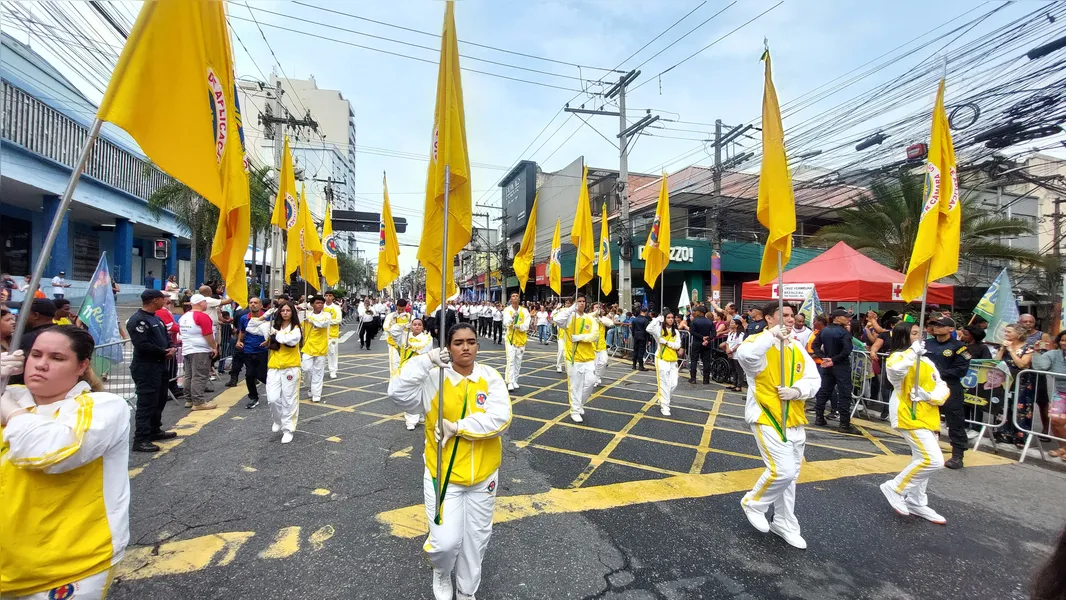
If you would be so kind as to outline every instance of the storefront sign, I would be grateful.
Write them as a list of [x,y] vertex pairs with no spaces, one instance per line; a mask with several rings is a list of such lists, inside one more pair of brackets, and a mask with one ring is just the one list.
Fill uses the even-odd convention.
[[[688,246],[675,246],[670,248],[670,254],[669,259],[671,263],[678,262],[694,263],[695,252],[693,248]],[[640,245],[638,248],[638,256],[643,258],[645,245]]]

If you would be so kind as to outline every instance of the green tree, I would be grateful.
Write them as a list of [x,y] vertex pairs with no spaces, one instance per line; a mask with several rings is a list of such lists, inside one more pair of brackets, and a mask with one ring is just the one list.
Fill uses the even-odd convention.
[[[812,238],[815,243],[833,244],[840,241],[898,271],[904,271],[910,259],[923,205],[924,181],[922,177],[911,173],[900,173],[898,179],[891,181],[878,181],[871,185],[869,192],[859,197],[855,207],[837,211],[841,222],[822,227]],[[983,207],[974,195],[962,198],[960,256],[972,259],[988,259],[1016,261],[1026,264],[1040,264],[1042,259],[1039,254],[1009,246],[998,240],[1034,234],[1032,226],[1025,220],[1005,217]]]
[[[157,189],[148,199],[148,208],[154,217],[159,218],[165,210],[171,211],[176,221],[190,234],[190,257],[193,273],[200,255],[208,255],[219,216],[219,209],[181,182],[174,181]],[[192,282],[191,287],[203,282]]]

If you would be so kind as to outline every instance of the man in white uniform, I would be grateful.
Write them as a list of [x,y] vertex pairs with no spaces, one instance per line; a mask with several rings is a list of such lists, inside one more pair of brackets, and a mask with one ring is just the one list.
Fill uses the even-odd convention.
[[327,367],[331,379],[336,379],[338,367],[338,355],[339,347],[340,325],[342,321],[342,312],[340,304],[337,300],[334,290],[328,290],[325,295],[326,302],[323,310],[330,314],[331,318],[328,337]]
[[408,304],[405,299],[399,299],[396,304],[396,311],[389,313],[385,319],[384,326],[388,346],[389,368],[390,377],[394,375],[401,366],[401,351],[406,344],[405,339],[409,332],[411,314],[406,310]]
[[502,324],[504,331],[504,341],[506,357],[505,381],[510,392],[519,389],[518,380],[521,369],[529,329],[532,321],[528,310],[519,304],[519,295],[516,291],[510,295],[510,303],[502,312]]
[[588,398],[595,383],[594,369],[595,365],[595,351],[594,346],[598,336],[599,322],[595,317],[585,313],[586,297],[579,293],[573,306],[561,309],[552,318],[561,330],[565,329],[567,333],[566,361],[568,365],[568,376],[571,413],[571,420],[579,423],[583,421],[583,405]]

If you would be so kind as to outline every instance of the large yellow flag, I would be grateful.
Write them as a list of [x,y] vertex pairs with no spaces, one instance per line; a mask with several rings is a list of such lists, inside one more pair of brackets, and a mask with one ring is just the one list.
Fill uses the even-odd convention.
[[928,282],[953,274],[958,270],[961,212],[957,183],[956,160],[944,104],[945,82],[942,78],[939,86],[933,113],[931,137],[927,160],[923,208],[901,297],[908,302],[920,298]]
[[548,266],[549,286],[557,295],[561,295],[561,262],[560,258],[561,250],[561,244],[560,235],[561,223],[558,219],[554,233]]
[[645,282],[654,289],[658,282],[660,275],[668,265],[671,245],[669,198],[667,176],[665,171],[662,176],[660,189],[655,218],[651,226],[643,251],[642,257],[645,262],[644,273]]
[[293,166],[288,137],[285,135],[282,161],[279,180],[279,187],[272,214],[271,224],[276,226],[283,230],[288,230],[296,226],[298,214],[298,207],[295,197],[296,193]]
[[383,174],[384,199],[379,224],[379,244],[377,274],[377,289],[383,290],[400,276],[399,256],[399,248],[389,198],[386,179]]
[[536,221],[538,206],[539,192],[538,192],[527,220],[525,230],[519,251],[514,258],[513,263],[513,268],[520,287],[523,292],[525,291],[530,269],[533,263],[536,231],[537,226]]
[[768,229],[767,241],[762,258],[759,279],[760,285],[766,285],[779,276],[778,262],[784,267],[791,259],[792,235],[796,229],[794,193],[786,157],[780,107],[772,79],[770,55],[768,49],[762,57],[765,62],[765,74],[762,116],[762,138],[763,152],[758,194],[757,217],[760,223]]
[[594,273],[595,248],[592,225],[590,202],[587,185],[587,177],[588,169],[586,165],[583,171],[574,223],[573,223],[570,236],[571,242],[577,249],[574,275],[576,288],[580,289],[584,285],[593,279]]
[[[417,257],[426,270],[426,312],[433,312],[444,299],[456,293],[453,259],[470,241],[472,230],[472,208],[470,174],[456,32],[454,22],[454,1],[447,1],[442,36],[430,161],[428,169],[423,227]],[[446,167],[449,172],[448,215],[444,211],[445,177]],[[447,237],[442,236],[447,218]],[[440,297],[443,285],[444,297]]]
[[296,196],[293,200],[293,214],[287,217],[287,228],[284,263],[285,281],[287,284],[301,265],[303,256],[303,250],[301,240],[303,217],[303,206],[306,201],[305,197],[296,195],[296,189],[291,156],[283,157],[279,185],[279,196],[284,192],[286,204],[290,201],[290,197]]
[[318,270],[318,265],[323,254],[323,248],[314,222],[311,214],[304,184],[302,182],[300,198],[300,238],[302,250],[301,277],[318,290],[321,285]]
[[242,306],[247,304],[247,285],[244,259],[250,236],[249,186],[240,108],[237,99],[230,41],[223,1],[211,0],[160,0],[144,3],[112,76],[96,117],[115,124],[131,135],[153,163],[219,208],[220,214],[210,255],[226,282],[228,295]]
[[601,232],[599,248],[599,260],[597,269],[597,273],[600,279],[600,286],[601,290],[604,295],[608,295],[613,291],[612,272],[612,264],[609,245],[610,239],[607,215],[607,205],[604,201],[601,214]]
[[338,244],[332,230],[332,222],[331,206],[327,204],[323,226],[323,237],[322,241],[323,253],[321,270],[328,286],[332,287],[336,286],[339,281],[338,248]]

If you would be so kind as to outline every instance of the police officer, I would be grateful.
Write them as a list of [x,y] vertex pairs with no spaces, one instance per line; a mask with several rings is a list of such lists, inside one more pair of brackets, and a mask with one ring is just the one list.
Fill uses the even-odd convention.
[[697,307],[694,312],[694,317],[690,326],[691,338],[691,348],[689,361],[690,373],[689,384],[696,384],[697,366],[702,359],[703,367],[703,384],[707,385],[710,381],[710,354],[715,335],[715,327],[713,321],[706,317],[706,310],[702,307]]
[[646,352],[648,339],[647,328],[650,323],[647,313],[647,309],[640,307],[637,315],[631,322],[631,326],[634,342],[633,364],[632,369],[642,371],[647,371],[644,365],[644,361]]
[[166,362],[173,359],[177,349],[172,345],[165,324],[154,314],[165,305],[166,297],[161,290],[145,290],[141,295],[142,307],[129,318],[126,325],[133,347],[133,355],[130,370],[135,385],[137,396],[133,450],[139,452],[156,452],[161,448],[152,442],[177,437],[176,432],[162,430],[161,414],[168,398],[170,370]]
[[950,443],[952,447],[952,457],[945,462],[945,466],[952,469],[962,469],[964,453],[968,446],[968,442],[964,412],[964,391],[960,380],[966,376],[969,367],[970,357],[965,343],[952,337],[956,327],[954,321],[949,317],[943,317],[932,321],[933,338],[925,340],[926,355],[938,369],[940,376],[950,390],[950,397],[940,408],[940,412],[945,418],[948,428]]
[[837,308],[829,316],[831,321],[818,335],[812,347],[814,355],[822,359],[820,366],[822,385],[816,396],[815,409],[815,426],[828,426],[823,412],[834,391],[837,395],[837,407],[839,415],[839,432],[855,434],[860,432],[850,424],[852,392],[852,383],[850,355],[852,350],[852,335],[846,326],[850,320],[849,313],[843,309]]

